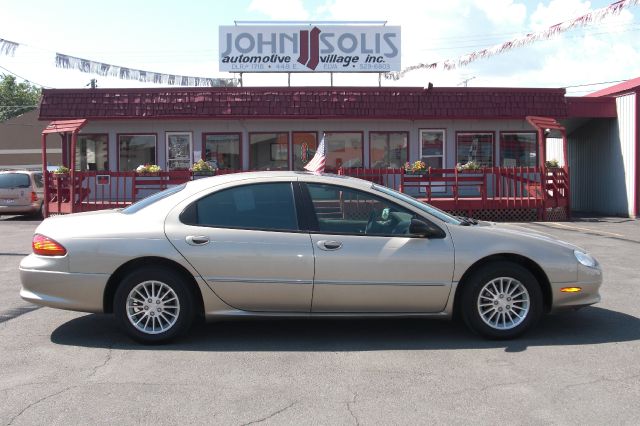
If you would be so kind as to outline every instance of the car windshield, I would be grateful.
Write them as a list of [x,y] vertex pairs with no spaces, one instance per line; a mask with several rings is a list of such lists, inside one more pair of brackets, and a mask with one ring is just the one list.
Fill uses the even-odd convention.
[[122,213],[127,214],[132,214],[174,194],[179,192],[185,188],[186,184],[182,184],[151,195],[121,210]]
[[460,225],[462,222],[458,219],[441,210],[420,201],[412,197],[384,186],[373,184],[372,188],[390,196],[410,204],[415,207],[447,223],[451,224]]
[[31,184],[30,183],[29,175],[24,173],[6,173],[4,174],[0,174],[0,189],[23,188],[30,188]]

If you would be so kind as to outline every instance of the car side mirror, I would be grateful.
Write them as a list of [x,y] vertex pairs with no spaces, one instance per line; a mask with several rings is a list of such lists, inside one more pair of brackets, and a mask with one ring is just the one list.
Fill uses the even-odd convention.
[[446,235],[443,230],[436,226],[425,222],[421,220],[417,219],[412,219],[410,224],[409,231],[409,235],[430,238],[444,238]]

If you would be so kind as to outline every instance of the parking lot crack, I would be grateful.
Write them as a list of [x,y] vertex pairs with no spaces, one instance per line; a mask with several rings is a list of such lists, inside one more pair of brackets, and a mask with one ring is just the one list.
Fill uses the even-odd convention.
[[90,374],[89,374],[87,378],[92,378],[98,371],[99,370],[104,367],[111,361],[112,357],[113,350],[113,346],[109,346],[108,349],[106,356],[103,362],[99,365],[95,366]]
[[566,390],[571,388],[590,385],[600,383],[608,382],[617,383],[625,381],[634,380],[640,377],[640,374],[635,374],[635,375],[614,379],[610,378],[602,377],[589,381],[571,384],[564,387],[563,390]]
[[358,395],[357,393],[354,393],[353,398],[352,400],[345,403],[349,412],[353,418],[355,422],[356,426],[360,426],[359,420],[358,418],[352,409],[352,405],[355,405]]
[[260,423],[272,418],[284,412],[292,407],[298,403],[300,401],[294,401],[287,406],[276,411],[264,417],[257,420],[251,421],[247,423],[243,423],[242,426],[246,426],[248,425]]
[[74,386],[69,386],[61,390],[51,394],[45,396],[39,399],[28,405],[24,408],[17,414],[7,423],[7,426],[11,425],[21,416],[28,410],[33,407],[49,399],[59,395],[68,391],[74,388],[78,387],[78,385],[72,385]]

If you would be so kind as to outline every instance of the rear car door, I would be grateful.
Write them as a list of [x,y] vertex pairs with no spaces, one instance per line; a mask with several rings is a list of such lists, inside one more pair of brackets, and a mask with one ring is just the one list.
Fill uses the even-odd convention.
[[253,311],[309,312],[312,298],[314,266],[313,252],[308,232],[300,230],[292,181],[244,184],[215,191],[192,202],[180,215],[179,220],[168,219],[165,228],[168,238],[207,282],[217,295],[228,304],[238,309]]
[[316,257],[312,312],[431,313],[442,311],[448,299],[451,287],[454,264],[454,249],[450,236],[443,232],[443,238],[419,238],[408,235],[411,218],[428,220],[380,196],[347,187],[308,182],[306,186],[312,206],[315,223],[311,235]]

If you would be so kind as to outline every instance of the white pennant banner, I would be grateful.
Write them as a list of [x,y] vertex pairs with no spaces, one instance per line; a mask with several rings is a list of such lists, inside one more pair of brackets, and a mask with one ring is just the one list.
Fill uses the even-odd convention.
[[14,42],[0,38],[0,55],[10,56],[14,56],[15,52],[15,51],[19,45],[19,43]]
[[439,62],[429,63],[422,63],[405,68],[399,72],[386,73],[385,78],[391,80],[398,80],[411,71],[422,69],[449,70],[465,66],[479,59],[487,58],[513,49],[533,43],[539,40],[545,40],[572,29],[597,23],[608,17],[620,14],[624,9],[636,6],[640,3],[640,0],[621,0],[611,4],[607,7],[595,10],[577,18],[554,25],[542,31],[517,38],[492,47],[465,55],[455,60],[447,60]]
[[59,53],[56,53],[56,67],[64,69],[72,69],[87,73],[103,76],[113,77],[125,80],[134,80],[142,82],[178,86],[203,87],[233,87],[238,85],[238,79],[196,77],[168,74],[146,71],[102,63]]

